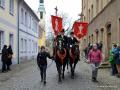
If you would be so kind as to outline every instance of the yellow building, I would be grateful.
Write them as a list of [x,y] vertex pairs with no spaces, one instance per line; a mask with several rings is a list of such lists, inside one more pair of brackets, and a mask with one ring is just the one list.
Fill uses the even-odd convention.
[[[14,55],[13,56],[13,63],[17,63],[17,30],[18,32],[17,23],[17,18],[18,0],[0,0],[0,54],[3,47],[3,45],[11,45],[13,50]],[[0,65],[1,67],[1,62]]]
[[41,45],[46,46],[46,39],[45,26],[45,11],[44,4],[44,0],[39,0],[39,4],[38,13],[40,17],[40,21],[39,26],[40,24],[39,29],[39,39],[38,43],[39,47],[43,46]]
[[40,31],[40,33],[41,33],[39,38],[38,45],[39,47],[44,46],[46,46],[46,36],[45,31]]

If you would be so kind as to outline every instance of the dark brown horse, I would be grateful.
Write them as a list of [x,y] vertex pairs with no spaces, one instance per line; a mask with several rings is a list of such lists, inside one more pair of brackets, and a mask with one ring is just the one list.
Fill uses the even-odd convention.
[[[63,77],[64,80],[64,75],[65,67],[67,62],[66,59],[67,61],[66,56],[67,52],[66,48],[61,45],[63,44],[59,44],[59,46],[57,46],[55,45],[53,49],[54,51],[54,55],[57,69],[59,77],[58,81],[61,82]],[[56,42],[53,43],[56,44]]]
[[76,65],[80,59],[80,53],[79,46],[77,45],[72,45],[72,46],[69,51],[69,57],[70,61],[68,62],[70,62],[71,74],[71,78],[74,79],[74,74]]

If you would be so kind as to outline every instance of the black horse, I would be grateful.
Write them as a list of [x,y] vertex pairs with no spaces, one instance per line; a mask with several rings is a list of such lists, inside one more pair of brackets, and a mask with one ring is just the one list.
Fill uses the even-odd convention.
[[57,42],[59,43],[57,47],[56,45],[54,48],[54,53],[56,65],[59,77],[58,81],[61,82],[63,77],[64,80],[64,74],[65,68],[67,61],[66,57],[67,55],[67,51],[65,47],[63,46],[61,41]]
[[69,60],[71,71],[71,78],[74,79],[74,74],[76,65],[80,59],[80,54],[79,45],[72,45],[72,46],[69,51],[69,56],[70,62]]

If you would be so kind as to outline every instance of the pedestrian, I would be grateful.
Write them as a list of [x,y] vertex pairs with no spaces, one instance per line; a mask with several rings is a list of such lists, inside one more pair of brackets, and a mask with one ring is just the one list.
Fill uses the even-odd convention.
[[47,57],[51,59],[52,59],[52,58],[48,52],[46,52],[46,50],[45,46],[41,46],[41,51],[38,53],[37,58],[37,63],[40,70],[41,80],[41,82],[43,82],[45,86],[46,82],[46,76],[47,62]]
[[115,62],[114,53],[113,55],[112,48],[109,53],[109,62],[111,65],[112,73],[110,74],[115,75],[118,73]]
[[12,57],[13,53],[11,45],[10,44],[7,50],[8,50],[8,58],[6,64],[7,62],[7,70],[10,71],[11,70],[10,66],[12,65]]
[[101,63],[102,59],[102,54],[100,50],[98,49],[96,44],[93,44],[93,47],[90,51],[88,55],[88,63],[90,63],[92,67],[92,81],[94,82],[98,82],[97,79],[98,69]]
[[118,73],[117,76],[118,77],[120,78],[120,45],[119,47],[118,45],[117,50],[115,53],[115,61]]
[[8,58],[7,59],[8,56],[7,45],[4,45],[3,49],[2,50],[2,54],[1,58],[2,64],[2,73],[6,72],[6,62]]
[[117,50],[117,44],[113,44],[112,52],[114,55]]

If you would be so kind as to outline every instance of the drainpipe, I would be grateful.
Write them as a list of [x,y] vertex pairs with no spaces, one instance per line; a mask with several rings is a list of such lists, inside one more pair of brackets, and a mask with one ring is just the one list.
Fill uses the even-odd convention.
[[17,33],[18,39],[18,65],[20,61],[19,58],[19,5],[21,0],[18,0],[17,11],[18,16],[17,14],[18,18],[17,16],[18,21],[17,19],[18,23],[17,21],[18,27],[18,35]]

